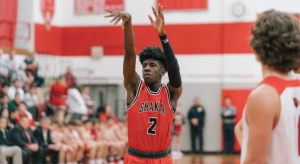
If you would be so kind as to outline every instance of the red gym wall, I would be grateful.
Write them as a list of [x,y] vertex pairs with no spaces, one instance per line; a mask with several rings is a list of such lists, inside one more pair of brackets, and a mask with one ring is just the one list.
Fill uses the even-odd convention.
[[17,15],[18,4],[18,0],[0,0],[0,46],[9,47],[13,47],[14,45],[14,41],[16,25]]
[[[230,97],[232,101],[232,105],[233,105],[236,107],[237,111],[236,120],[236,125],[242,117],[243,112],[248,96],[252,90],[253,89],[223,89],[222,92],[222,96],[221,101],[222,107],[225,105],[223,99],[228,96]],[[240,152],[241,150],[241,148],[236,139],[235,137],[234,150],[236,152]],[[222,150],[224,150],[224,145],[223,134],[223,130],[222,132]]]
[[[252,53],[252,50],[249,45],[249,38],[251,35],[251,27],[253,23],[244,23],[207,24],[192,24],[170,25],[166,25],[166,31],[176,54],[212,54],[235,53]],[[46,31],[44,25],[40,24],[35,24],[35,48],[37,52],[47,52],[55,55],[66,56],[90,56],[90,48],[93,46],[104,46],[104,55],[124,55],[123,40],[123,31],[120,26],[104,26],[82,27],[58,27],[52,26],[50,31]],[[135,42],[136,52],[138,53],[145,47],[149,45],[159,45],[161,44],[157,35],[151,26],[143,26],[134,26]]]

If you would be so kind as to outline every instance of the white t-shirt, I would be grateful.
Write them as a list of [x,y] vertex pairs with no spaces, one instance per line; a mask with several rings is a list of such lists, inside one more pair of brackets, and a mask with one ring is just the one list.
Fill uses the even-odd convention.
[[30,93],[26,93],[24,99],[24,101],[28,107],[33,107],[37,104],[38,100],[38,96],[35,94],[34,93],[31,97]]
[[11,86],[8,91],[7,95],[8,95],[10,101],[14,100],[16,92],[18,92],[20,95],[22,102],[24,99],[24,93],[23,89],[19,88],[17,89],[13,86]]
[[85,115],[87,114],[88,110],[85,104],[82,96],[79,91],[75,88],[73,88],[68,90],[68,96],[69,96],[67,100],[67,103],[69,108],[72,113],[80,114]]

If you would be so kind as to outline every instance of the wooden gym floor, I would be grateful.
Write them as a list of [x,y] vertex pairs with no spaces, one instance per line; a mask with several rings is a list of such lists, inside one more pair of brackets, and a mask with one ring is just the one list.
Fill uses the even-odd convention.
[[180,160],[173,160],[173,164],[240,164],[240,155],[219,155],[201,154],[186,154],[188,155],[184,155]]

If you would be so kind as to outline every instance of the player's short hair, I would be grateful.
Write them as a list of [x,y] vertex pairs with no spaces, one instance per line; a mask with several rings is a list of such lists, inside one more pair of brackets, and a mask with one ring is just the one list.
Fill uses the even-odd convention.
[[148,59],[153,59],[159,61],[163,66],[166,70],[167,72],[167,66],[166,62],[165,55],[161,48],[156,46],[149,46],[145,48],[139,53],[139,59],[142,65],[144,63],[142,62]]
[[78,126],[77,120],[70,120],[68,124],[68,125],[77,126]]
[[252,27],[252,31],[253,37],[251,40],[250,44],[254,51],[259,57],[262,63],[271,67],[275,70],[284,73],[286,73],[293,70],[297,70],[300,66],[300,32],[299,23],[296,18],[289,14],[273,10],[270,10],[263,12],[256,22],[254,27]]

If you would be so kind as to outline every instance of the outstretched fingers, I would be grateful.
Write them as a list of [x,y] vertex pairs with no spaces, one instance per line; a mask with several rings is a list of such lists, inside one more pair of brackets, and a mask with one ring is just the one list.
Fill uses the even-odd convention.
[[148,17],[151,23],[153,23],[154,22],[151,16],[149,14]]
[[[114,25],[115,25],[121,20],[122,16],[120,15],[119,15],[117,20],[115,21]],[[125,21],[124,20],[124,22],[125,22]]]
[[162,19],[163,20],[164,20],[163,7],[161,4],[160,16]]
[[157,13],[153,6],[152,7],[153,13],[155,17],[157,17]]
[[110,22],[111,23],[115,21],[119,16],[119,15],[120,14],[116,15],[115,16]]

